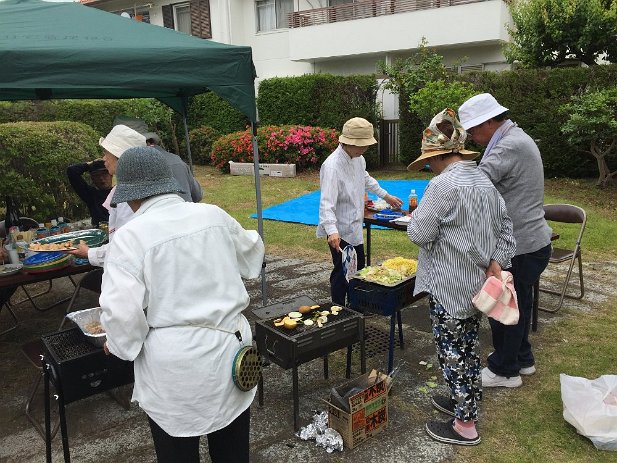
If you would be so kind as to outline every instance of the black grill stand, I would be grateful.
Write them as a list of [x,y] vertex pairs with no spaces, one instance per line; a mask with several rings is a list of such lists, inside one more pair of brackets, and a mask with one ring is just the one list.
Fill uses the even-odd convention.
[[70,463],[70,455],[65,410],[65,405],[78,400],[128,384],[133,383],[133,364],[119,359],[111,355],[105,355],[102,348],[93,346],[87,341],[79,328],[74,328],[41,337],[44,349],[42,362],[44,374],[45,428],[46,454],[46,462],[50,463],[52,459],[51,450],[51,419],[50,414],[49,387],[52,382],[57,392],[58,410],[64,458],[65,463]]
[[[352,345],[359,341],[360,347],[361,373],[365,374],[366,368],[364,330],[364,316],[345,308],[346,313],[341,316],[341,320],[329,322],[323,328],[350,326],[352,321],[356,324],[353,333],[346,331],[342,333],[337,330],[337,334],[343,334],[343,337],[332,338],[320,343],[314,342],[306,342],[318,337],[306,338],[287,336],[281,333],[284,329],[278,330],[273,327],[271,321],[257,321],[255,338],[257,346],[265,365],[269,364],[270,360],[284,369],[292,369],[293,418],[294,430],[299,431],[299,399],[298,366],[302,364],[320,357],[324,358],[324,378],[328,379],[328,354],[347,346],[346,365],[346,377],[350,378],[351,373]],[[254,314],[262,319],[277,318],[293,310],[302,305],[315,305],[314,301],[304,295],[291,300],[253,310]],[[258,385],[258,400],[260,407],[264,404],[263,383],[263,378],[260,378]],[[323,304],[324,310],[333,304]],[[314,328],[311,332],[318,333]]]

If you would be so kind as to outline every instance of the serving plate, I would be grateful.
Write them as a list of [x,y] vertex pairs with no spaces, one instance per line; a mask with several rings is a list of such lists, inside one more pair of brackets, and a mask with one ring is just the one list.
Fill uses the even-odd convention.
[[45,252],[33,254],[24,260],[24,266],[29,267],[45,266],[54,262],[68,257],[65,253],[58,251],[52,252]]
[[23,264],[3,264],[5,265],[0,265],[0,277],[5,276],[12,275],[17,273],[23,268]]
[[[86,230],[78,230],[66,233],[51,236],[32,241],[32,244],[45,244],[60,243],[73,240],[75,244],[79,244],[79,242],[83,240],[89,247],[97,247],[103,244],[107,239],[107,235],[104,230],[96,229],[90,229]],[[72,249],[77,249],[75,247],[60,250],[49,251],[31,250],[34,252],[40,253],[44,252],[48,253],[53,252],[65,252]]]
[[401,217],[405,214],[399,211],[387,210],[383,210],[382,212],[373,214],[373,217],[377,220],[381,220],[388,221],[396,219]]

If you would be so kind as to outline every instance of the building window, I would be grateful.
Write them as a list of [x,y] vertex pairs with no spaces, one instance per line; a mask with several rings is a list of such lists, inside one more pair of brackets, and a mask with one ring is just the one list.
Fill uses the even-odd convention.
[[175,30],[191,35],[191,24],[190,7],[188,3],[183,4],[179,4],[173,5],[174,18]]
[[162,6],[163,20],[163,25],[168,28],[172,29],[197,37],[208,39],[212,37],[209,0],[191,0],[188,2],[184,2]]
[[268,31],[276,29],[289,28],[289,14],[293,12],[293,0],[257,0],[256,4],[257,18],[257,28],[258,32]]

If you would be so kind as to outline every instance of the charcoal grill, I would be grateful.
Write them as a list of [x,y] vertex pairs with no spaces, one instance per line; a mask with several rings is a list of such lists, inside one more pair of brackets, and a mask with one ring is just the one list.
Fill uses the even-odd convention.
[[349,283],[348,293],[350,307],[362,313],[369,313],[390,316],[390,333],[389,340],[387,372],[391,372],[393,367],[394,353],[394,343],[395,325],[398,324],[399,342],[400,348],[404,350],[401,309],[425,297],[427,293],[421,293],[415,296],[413,294],[415,287],[415,275],[394,286],[388,286],[382,285],[357,278],[352,278]]
[[40,337],[43,343],[43,360],[45,379],[45,416],[46,438],[46,461],[51,462],[50,410],[49,397],[49,385],[51,381],[57,391],[60,423],[64,456],[65,462],[70,462],[70,458],[65,413],[65,405],[78,400],[128,384],[133,383],[133,363],[122,360],[112,355],[105,355],[103,349],[90,344],[78,327]]
[[[298,431],[299,411],[298,382],[298,366],[309,361],[324,356],[324,373],[327,378],[327,355],[337,350],[347,347],[347,366],[346,377],[350,377],[352,345],[359,342],[361,351],[361,370],[363,374],[366,370],[365,359],[364,326],[364,315],[344,307],[336,316],[330,315],[327,322],[320,328],[316,325],[308,326],[301,325],[292,330],[274,326],[273,320],[295,309],[300,305],[310,305],[304,302],[298,303],[299,299],[294,299],[285,303],[265,308],[258,309],[253,312],[259,316],[258,311],[262,314],[267,313],[271,318],[264,320],[257,320],[255,326],[255,339],[260,353],[265,362],[271,361],[284,369],[292,369],[294,420],[294,429]],[[333,304],[321,304],[321,310],[329,310]],[[263,406],[262,384],[260,387],[259,403]]]

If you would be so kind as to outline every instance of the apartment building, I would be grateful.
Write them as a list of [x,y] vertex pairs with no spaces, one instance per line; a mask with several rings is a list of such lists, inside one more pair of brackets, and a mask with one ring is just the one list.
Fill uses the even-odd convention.
[[[251,46],[259,80],[277,76],[290,76],[311,73],[329,73],[341,75],[376,73],[378,61],[391,62],[397,58],[408,56],[417,48],[423,37],[444,56],[446,64],[457,67],[460,72],[468,70],[499,70],[509,68],[502,53],[502,44],[510,39],[505,26],[511,21],[506,3],[502,0],[192,0],[169,3],[170,0],[129,0],[80,0],[86,5],[156,25],[167,27],[202,38],[230,44]],[[395,97],[386,93],[380,95],[385,119],[398,119],[398,103]]]

